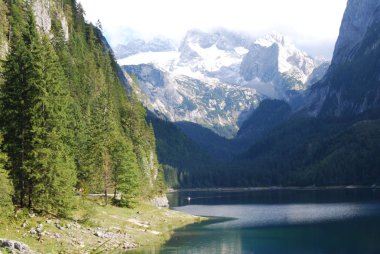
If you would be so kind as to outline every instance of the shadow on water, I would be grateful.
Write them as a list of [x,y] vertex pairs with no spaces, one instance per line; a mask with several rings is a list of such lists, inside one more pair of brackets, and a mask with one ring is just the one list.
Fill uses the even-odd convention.
[[[199,205],[204,204],[209,205],[232,204],[261,204],[300,203],[331,203],[354,202],[362,202],[376,200],[380,200],[380,189],[364,188],[351,189],[349,188],[341,188],[339,189],[265,189],[249,191],[231,190],[227,190],[205,191],[201,190],[197,191],[183,191],[168,193],[168,197],[171,207],[177,207],[189,205]],[[191,200],[187,200],[189,196]]]

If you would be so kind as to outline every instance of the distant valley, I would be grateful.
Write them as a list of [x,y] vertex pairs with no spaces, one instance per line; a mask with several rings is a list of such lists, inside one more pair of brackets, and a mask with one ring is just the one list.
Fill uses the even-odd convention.
[[152,125],[156,135],[158,159],[164,168],[167,183],[172,187],[239,186],[288,186],[369,185],[380,183],[378,154],[380,153],[379,140],[380,97],[379,82],[379,40],[380,7],[378,1],[366,0],[349,0],[331,63],[323,59],[312,57],[297,48],[283,35],[274,32],[262,38],[253,38],[229,31],[220,30],[209,33],[196,30],[189,31],[179,46],[164,39],[129,44],[127,52],[121,45],[116,51],[124,77],[131,88],[149,111],[147,119]]

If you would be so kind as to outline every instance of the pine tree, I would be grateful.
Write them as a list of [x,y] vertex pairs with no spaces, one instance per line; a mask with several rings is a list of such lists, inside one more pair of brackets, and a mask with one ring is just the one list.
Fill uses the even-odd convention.
[[30,44],[26,43],[26,32],[25,15],[22,7],[17,4],[12,4],[11,9],[12,16],[11,23],[12,29],[11,48],[4,66],[4,77],[5,81],[2,87],[1,95],[2,117],[1,121],[4,132],[4,139],[9,160],[10,170],[16,191],[15,198],[21,207],[25,207],[28,185],[28,170],[26,167],[26,163],[29,158],[31,150],[31,117],[29,111],[29,107],[31,103],[30,94],[30,85],[28,81],[32,72]]
[[[63,214],[69,209],[74,193],[73,188],[75,181],[75,174],[73,160],[67,145],[68,112],[69,98],[64,81],[64,75],[55,53],[47,38],[41,40],[36,28],[34,17],[31,7],[27,5],[27,10],[24,15],[27,22],[25,28],[19,25],[23,23],[16,22],[13,29],[12,44],[11,50],[7,60],[5,74],[5,83],[2,90],[2,103],[4,122],[5,140],[10,161],[10,168],[15,186],[17,191],[16,198],[22,208],[26,206],[40,211]],[[15,3],[13,9],[21,13],[22,12]]]
[[[133,146],[130,140],[129,140],[124,136],[119,133],[114,137],[113,143],[112,154],[112,162],[113,160],[112,170],[114,185],[114,192],[115,194],[114,199],[117,204],[121,206],[133,206],[135,202],[141,188],[141,176],[139,173],[139,169],[136,156],[133,150]],[[120,199],[116,200],[117,194],[120,194]]]
[[73,189],[76,183],[76,175],[73,157],[68,146],[69,132],[68,126],[69,120],[69,107],[70,99],[66,88],[63,72],[56,55],[48,39],[44,37],[42,43],[43,52],[42,53],[43,73],[39,88],[37,100],[32,109],[33,136],[32,143],[33,149],[31,162],[33,171],[31,173],[33,184],[34,184],[32,197],[34,202],[34,208],[44,211],[53,212],[57,212],[64,215],[71,206],[74,194]]
[[114,122],[112,118],[112,104],[109,99],[109,95],[108,91],[100,91],[100,93],[94,104],[92,116],[92,140],[91,153],[94,158],[94,162],[93,183],[96,183],[99,189],[98,191],[103,191],[105,196],[105,203],[108,204],[108,195],[112,186],[113,186],[112,180],[111,159],[110,151],[111,137],[112,130],[114,127]]

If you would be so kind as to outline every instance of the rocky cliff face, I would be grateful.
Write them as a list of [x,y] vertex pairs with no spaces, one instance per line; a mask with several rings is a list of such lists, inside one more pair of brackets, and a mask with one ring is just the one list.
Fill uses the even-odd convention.
[[332,64],[324,78],[311,88],[307,101],[309,102],[306,107],[309,114],[315,116],[351,116],[365,111],[380,106],[380,4],[380,0],[349,0],[347,6],[341,26],[340,33],[335,49]]
[[[148,109],[158,115],[163,115],[169,120],[173,122],[186,121],[195,122],[214,130],[221,135],[231,137],[237,130],[237,123],[239,118],[243,112],[248,112],[253,108],[257,106],[259,99],[254,89],[241,87],[237,85],[232,85],[223,83],[210,79],[205,81],[182,75],[174,76],[168,72],[158,68],[151,64],[142,64],[140,65],[123,67],[125,73],[141,100]],[[135,85],[129,74],[138,80],[138,85]]]
[[244,58],[240,67],[240,72],[244,79],[250,86],[254,87],[260,92],[272,98],[279,98],[287,100],[291,99],[295,93],[306,90],[310,84],[308,81],[314,70],[322,64],[326,64],[326,62],[320,61],[309,56],[304,52],[296,48],[293,44],[289,42],[285,36],[277,33],[272,33],[263,38],[256,40],[249,49],[249,53]]
[[380,21],[379,10],[380,5],[380,1],[376,0],[348,0],[347,6],[342,22],[340,29],[340,33],[335,47],[332,65],[344,64],[343,63],[351,60],[354,56],[356,51],[358,50],[366,35],[368,30],[374,25]]
[[61,5],[60,6],[60,1],[42,0],[34,0],[33,3],[33,9],[35,14],[36,20],[36,22],[39,28],[40,29],[44,32],[50,34],[51,29],[52,25],[52,16],[58,17],[61,23],[62,28],[63,28],[65,39],[68,40],[69,38],[68,24]]

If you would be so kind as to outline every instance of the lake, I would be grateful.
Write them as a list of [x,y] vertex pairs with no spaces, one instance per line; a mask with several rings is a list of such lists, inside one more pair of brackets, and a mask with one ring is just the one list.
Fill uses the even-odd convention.
[[170,193],[168,197],[173,209],[188,213],[210,217],[208,221],[188,226],[175,231],[171,239],[164,245],[160,247],[152,246],[133,253],[179,253],[188,253],[211,254],[216,253],[293,254],[303,253],[318,254],[330,253],[335,254],[370,254],[380,253],[380,189],[359,189],[347,188],[326,190],[310,189],[262,189],[245,191],[239,190],[185,191]]

